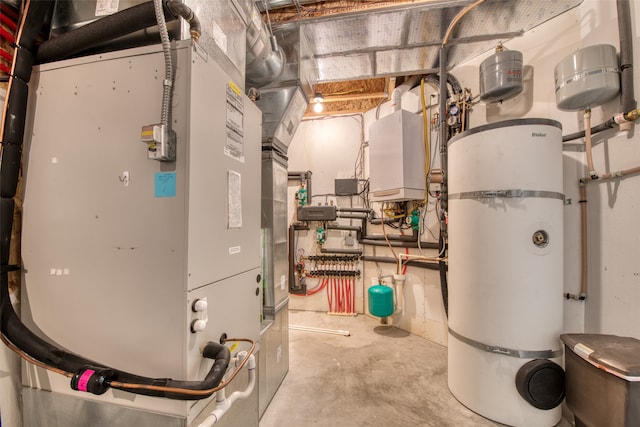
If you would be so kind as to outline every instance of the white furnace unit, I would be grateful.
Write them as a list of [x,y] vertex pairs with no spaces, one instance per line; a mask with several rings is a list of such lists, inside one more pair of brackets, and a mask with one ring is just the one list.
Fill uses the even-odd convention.
[[370,165],[370,196],[372,201],[424,200],[426,188],[426,169],[425,160],[426,154],[422,118],[418,115],[401,109],[372,123],[370,129],[369,155]]
[[[202,356],[202,347],[209,341],[219,342],[222,335],[258,341],[260,322],[260,176],[261,112],[207,53],[188,40],[174,43],[172,53],[176,67],[171,123],[177,137],[176,162],[148,160],[148,145],[141,141],[141,127],[159,122],[165,66],[161,46],[149,46],[52,63],[37,68],[31,83],[29,138],[26,142],[23,243],[24,278],[22,297],[22,319],[28,327],[46,339],[101,364],[147,377],[202,380],[212,364]],[[85,426],[89,425],[186,426],[200,422],[215,400],[173,400],[134,394],[112,389],[101,396],[71,390],[68,378],[25,364],[23,370],[25,426]],[[250,399],[237,401],[219,425],[258,426],[257,386]],[[228,387],[242,390],[247,381],[245,370]],[[247,347],[230,342],[232,353]]]

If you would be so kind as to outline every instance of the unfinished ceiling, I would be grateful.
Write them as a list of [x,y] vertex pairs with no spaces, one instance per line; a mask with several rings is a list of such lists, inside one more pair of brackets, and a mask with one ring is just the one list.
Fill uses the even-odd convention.
[[[336,101],[328,104],[325,111],[357,111],[360,105],[368,107],[380,103],[380,85],[389,89],[390,77],[438,72],[439,62],[439,49],[449,24],[459,11],[474,2],[469,0],[427,1],[340,0],[336,1],[269,0],[269,17],[274,29],[290,26],[300,26],[308,38],[313,55],[317,61],[320,89],[330,90],[322,94],[331,98],[333,91],[332,86],[322,86],[328,83],[354,81],[350,84],[335,86],[335,91],[358,95],[358,99],[347,99],[353,104],[345,108]],[[468,13],[454,29],[448,44],[447,65],[449,69],[494,48],[498,42],[513,38],[579,5],[583,0],[487,0]],[[371,79],[382,79],[382,83],[366,83]],[[363,102],[368,92],[372,94],[368,102]]]

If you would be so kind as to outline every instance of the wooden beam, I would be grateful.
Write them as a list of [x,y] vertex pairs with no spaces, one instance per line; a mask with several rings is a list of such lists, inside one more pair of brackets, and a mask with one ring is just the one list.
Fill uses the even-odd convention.
[[275,25],[282,23],[311,19],[327,16],[358,12],[365,10],[372,10],[397,7],[404,5],[414,5],[420,3],[427,3],[435,0],[378,0],[370,2],[359,0],[326,0],[313,3],[303,3],[299,12],[295,6],[286,7],[273,10],[269,13],[272,24]]
[[360,93],[356,94],[336,95],[329,95],[325,96],[322,102],[325,103],[330,103],[348,101],[367,99],[378,99],[387,97],[387,94],[383,92],[376,92],[374,93]]

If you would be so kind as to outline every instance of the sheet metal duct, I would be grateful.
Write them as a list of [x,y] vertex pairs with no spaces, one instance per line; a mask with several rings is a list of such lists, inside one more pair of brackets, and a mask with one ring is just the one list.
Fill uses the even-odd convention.
[[294,24],[273,29],[276,40],[286,59],[281,74],[270,83],[261,89],[261,97],[257,104],[263,112],[263,130],[262,139],[263,145],[274,148],[285,154],[293,136],[307,108],[309,100],[313,94],[317,81],[318,72],[316,62],[312,54],[311,47],[303,29],[299,26]]
[[[439,64],[438,50],[449,23],[462,8],[472,3],[472,0],[452,0],[405,4],[390,8],[374,9],[310,19],[301,19],[296,22],[308,36],[313,55],[316,59],[319,72],[318,83],[327,82],[438,72]],[[447,67],[451,68],[495,47],[497,41],[504,41],[521,35],[525,32],[579,5],[583,0],[487,0],[469,13],[455,29],[449,43]],[[273,0],[268,2],[270,8],[292,5],[293,0]]]
[[285,154],[293,136],[305,112],[308,105],[308,100],[302,92],[302,89],[298,86],[290,86],[288,87],[267,89],[261,92],[261,99],[256,103],[263,112],[262,144],[276,149]]
[[270,32],[257,9],[253,8],[252,16],[247,28],[246,37],[247,53],[246,74],[247,86],[260,88],[279,79],[284,67],[285,55],[281,48],[275,43],[275,39],[271,38]]

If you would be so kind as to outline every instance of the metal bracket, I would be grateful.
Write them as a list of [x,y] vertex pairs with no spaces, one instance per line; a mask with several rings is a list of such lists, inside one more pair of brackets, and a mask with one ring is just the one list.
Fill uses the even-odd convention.
[[493,190],[477,191],[449,194],[448,199],[476,199],[499,198],[543,198],[558,199],[565,202],[565,195],[557,192],[547,191],[525,190],[519,189],[509,189],[505,190]]
[[468,345],[486,352],[497,354],[524,359],[532,359],[543,358],[550,359],[560,357],[563,353],[562,349],[556,350],[542,350],[538,351],[520,350],[497,346],[493,346],[476,341],[461,335],[449,328],[449,333],[458,340]]

